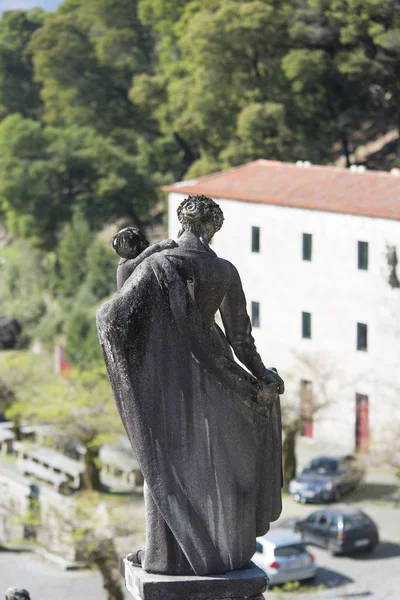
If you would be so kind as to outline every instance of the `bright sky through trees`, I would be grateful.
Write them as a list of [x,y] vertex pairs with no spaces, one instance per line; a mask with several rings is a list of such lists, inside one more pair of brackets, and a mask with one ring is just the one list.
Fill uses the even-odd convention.
[[29,10],[35,7],[40,7],[46,10],[55,10],[60,3],[61,0],[0,0],[0,14],[7,10]]

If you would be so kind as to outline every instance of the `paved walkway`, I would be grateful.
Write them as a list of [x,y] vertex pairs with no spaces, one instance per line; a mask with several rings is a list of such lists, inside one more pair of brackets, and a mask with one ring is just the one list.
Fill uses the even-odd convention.
[[[23,587],[30,591],[32,600],[106,600],[107,596],[104,592],[100,575],[94,571],[66,571],[42,559],[36,555],[24,552],[19,553],[0,551],[0,598],[4,598],[4,592],[7,587],[14,586]],[[126,598],[132,600],[131,596],[126,593]]]

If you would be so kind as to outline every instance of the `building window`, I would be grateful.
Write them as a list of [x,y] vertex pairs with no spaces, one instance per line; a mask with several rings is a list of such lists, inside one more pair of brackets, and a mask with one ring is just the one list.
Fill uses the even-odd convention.
[[357,350],[362,351],[367,351],[368,339],[367,329],[367,325],[363,323],[357,323]]
[[312,257],[312,234],[309,234],[303,233],[303,260],[307,261],[311,261]]
[[311,313],[306,312],[302,312],[302,337],[307,339],[311,339]]
[[368,270],[368,242],[360,241],[358,241],[358,269],[361,270]]
[[251,230],[251,248],[252,252],[260,252],[260,229],[259,227],[255,227],[253,226]]
[[260,326],[260,306],[259,302],[251,302],[251,318],[252,326],[255,327],[259,328]]

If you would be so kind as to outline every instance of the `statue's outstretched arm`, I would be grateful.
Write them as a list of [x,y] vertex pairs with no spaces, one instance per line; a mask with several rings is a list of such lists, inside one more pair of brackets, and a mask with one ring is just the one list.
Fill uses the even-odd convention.
[[268,383],[277,383],[279,393],[283,393],[284,389],[284,385],[283,381],[277,373],[273,370],[266,368],[256,348],[254,339],[252,335],[252,328],[246,307],[246,300],[239,275],[235,267],[232,264],[232,274],[230,286],[221,305],[220,310],[222,320],[227,338],[237,357],[255,377]]

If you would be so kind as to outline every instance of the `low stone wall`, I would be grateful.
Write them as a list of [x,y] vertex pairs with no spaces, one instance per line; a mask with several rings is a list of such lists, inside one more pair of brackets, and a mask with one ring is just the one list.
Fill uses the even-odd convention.
[[69,561],[80,561],[79,545],[76,535],[76,504],[74,500],[64,496],[49,488],[31,483],[28,479],[0,466],[0,541],[5,544],[18,544],[28,539],[32,539],[49,552],[56,554]]
[[0,539],[2,543],[15,543],[25,539],[25,528],[23,518],[28,514],[29,506],[29,497],[31,493],[31,487],[28,481],[24,477],[15,476],[5,473],[0,470]]

